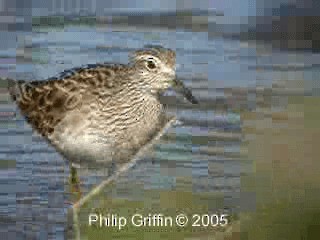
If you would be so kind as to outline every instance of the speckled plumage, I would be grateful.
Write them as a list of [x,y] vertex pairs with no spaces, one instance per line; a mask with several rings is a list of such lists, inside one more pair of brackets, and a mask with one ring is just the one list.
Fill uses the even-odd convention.
[[81,163],[106,163],[112,161],[125,161],[139,148],[147,142],[168,119],[164,113],[162,104],[159,102],[158,95],[173,84],[175,77],[175,53],[171,50],[159,47],[149,47],[130,54],[130,61],[128,65],[118,64],[96,64],[81,68],[72,69],[64,72],[57,77],[42,81],[27,82],[23,81],[11,81],[9,89],[12,97],[16,102],[22,113],[35,130],[44,136],[61,153],[72,162]]

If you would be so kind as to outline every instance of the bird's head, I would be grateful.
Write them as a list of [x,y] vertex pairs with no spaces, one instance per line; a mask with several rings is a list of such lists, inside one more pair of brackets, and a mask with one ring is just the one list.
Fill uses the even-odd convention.
[[143,83],[146,87],[150,87],[154,91],[161,91],[165,90],[171,86],[174,79],[176,75],[175,68],[175,63],[176,59],[174,51],[160,47],[146,47],[146,48],[136,51],[130,56],[131,63],[133,64],[136,71]]
[[[162,93],[166,90],[171,87],[177,91],[182,93],[191,103],[196,103],[195,99],[191,94],[190,90],[186,88],[182,82],[176,78],[176,54],[173,50],[164,48],[159,46],[147,46],[143,49],[133,52],[130,56],[130,63],[132,64],[139,79],[141,86],[149,91],[154,94]],[[190,95],[192,98],[190,100]]]

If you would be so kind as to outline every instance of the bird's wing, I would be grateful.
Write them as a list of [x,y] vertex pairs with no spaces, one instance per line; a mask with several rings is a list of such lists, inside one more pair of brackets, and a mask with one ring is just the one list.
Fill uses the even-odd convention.
[[[36,82],[30,82],[9,80],[9,91],[12,98],[17,104],[22,113],[33,127],[42,135],[47,136],[53,132],[55,126],[62,120],[66,113],[78,107],[81,103],[81,94],[78,92],[74,92],[70,91],[70,82],[68,87],[66,84],[67,82],[60,81]],[[78,89],[75,84],[75,89]]]
[[8,88],[12,99],[16,102],[22,113],[35,129],[43,135],[48,135],[54,130],[51,128],[61,121],[68,112],[80,107],[84,104],[93,101],[102,96],[105,101],[107,97],[112,95],[117,88],[116,85],[120,83],[114,80],[115,71],[118,71],[125,67],[125,65],[104,65],[99,64],[95,65],[89,65],[84,68],[76,68],[68,70],[62,73],[57,77],[50,78],[43,81],[33,81],[29,82],[25,81],[8,80]]

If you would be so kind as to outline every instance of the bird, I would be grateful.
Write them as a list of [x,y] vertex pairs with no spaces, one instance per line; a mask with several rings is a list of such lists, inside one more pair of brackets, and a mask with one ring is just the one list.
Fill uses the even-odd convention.
[[191,92],[176,75],[176,54],[173,50],[159,46],[147,45],[140,49],[130,52],[128,64],[112,63],[98,63],[70,69],[48,79],[31,81],[8,79],[8,89],[12,99],[16,104],[21,113],[36,132],[43,136],[59,153],[72,163],[81,165],[95,165],[125,162],[154,136],[165,123],[169,121],[169,117],[165,113],[165,106],[160,102],[160,97],[167,89],[172,87],[178,92],[182,93],[189,102],[197,105],[198,101]]

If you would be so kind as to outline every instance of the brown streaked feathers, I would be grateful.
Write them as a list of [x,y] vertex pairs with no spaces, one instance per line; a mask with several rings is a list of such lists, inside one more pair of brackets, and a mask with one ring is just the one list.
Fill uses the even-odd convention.
[[[81,106],[81,104],[87,104],[98,99],[99,97],[99,93],[103,93],[102,89],[108,88],[111,89],[115,83],[112,82],[112,77],[115,71],[121,71],[125,67],[122,65],[111,65],[106,68],[101,65],[96,68],[82,69],[74,74],[63,79],[27,82],[10,80],[9,86],[10,94],[16,102],[22,113],[30,124],[42,135],[46,137],[54,131],[54,128],[69,111]],[[117,84],[122,83],[118,81]]]
[[[81,68],[76,68],[63,72],[57,77],[42,81],[21,81],[9,80],[9,90],[12,97],[16,102],[22,113],[35,130],[41,134],[61,153],[71,162],[92,163],[102,163],[127,160],[138,149],[145,144],[161,127],[168,120],[163,110],[163,106],[159,100],[159,94],[175,83],[175,54],[172,50],[159,47],[147,47],[131,54],[129,65],[117,64],[96,64]],[[176,86],[184,87],[182,83]]]

